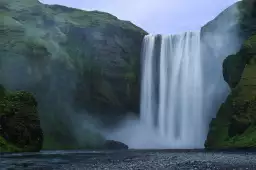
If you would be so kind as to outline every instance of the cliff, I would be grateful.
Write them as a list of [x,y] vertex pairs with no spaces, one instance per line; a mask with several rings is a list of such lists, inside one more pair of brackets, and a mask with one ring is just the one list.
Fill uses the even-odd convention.
[[242,16],[240,21],[241,27],[240,27],[244,37],[249,37],[243,44],[239,52],[226,58],[223,63],[223,76],[225,80],[229,85],[232,90],[226,101],[222,105],[219,110],[216,117],[212,121],[210,125],[210,130],[205,144],[206,148],[256,148],[256,73],[256,48],[255,21],[256,1],[243,1]]
[[[37,100],[42,127],[45,133],[45,148],[61,146],[60,148],[73,146],[77,147],[79,142],[79,147],[93,147],[99,135],[89,131],[84,132],[82,127],[79,127],[81,119],[76,117],[84,113],[104,117],[112,123],[115,118],[109,115],[115,114],[119,118],[123,112],[138,112],[139,108],[140,68],[140,53],[143,37],[147,33],[130,22],[118,20],[120,19],[107,13],[95,11],[84,11],[57,5],[45,5],[36,0],[1,0],[0,5],[0,47],[0,82],[9,89],[16,90],[25,90],[34,93]],[[80,143],[80,134],[75,134],[75,130],[85,134],[83,138],[88,138],[90,142],[82,140]]]
[[[228,81],[231,87],[233,87],[231,94],[228,97],[225,103],[223,103],[218,113],[216,118],[211,122],[210,129],[207,140],[205,144],[207,148],[239,148],[256,147],[256,80],[256,59],[255,54],[256,45],[255,36],[253,36],[245,43],[250,43],[251,47],[245,49],[245,46],[240,52],[235,55],[232,55],[227,58],[224,63],[224,69],[230,73],[223,74],[228,77]],[[238,60],[237,64],[234,63]],[[228,68],[227,65],[231,65]]]

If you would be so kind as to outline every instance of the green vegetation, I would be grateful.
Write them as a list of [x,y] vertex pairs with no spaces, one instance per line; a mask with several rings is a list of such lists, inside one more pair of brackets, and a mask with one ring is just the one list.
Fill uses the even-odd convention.
[[210,130],[205,144],[206,148],[256,148],[256,73],[256,21],[256,0],[243,0],[239,7],[241,14],[240,20],[242,36],[246,38],[246,40],[238,53],[227,57],[224,61],[223,66],[223,75],[225,80],[233,90],[221,107],[215,119],[213,119],[210,125]]
[[249,39],[245,41],[241,49],[237,54],[233,55],[230,56],[225,59],[223,63],[223,75],[225,80],[229,85],[230,87],[234,88],[239,82],[241,78],[243,72],[246,65],[254,54],[256,53],[255,47],[256,45],[256,36],[254,35],[249,38]]
[[1,0],[0,5],[0,26],[0,82],[9,82],[2,84],[7,84],[13,88],[18,89],[24,89],[35,94],[38,102],[38,111],[40,116],[41,126],[44,132],[44,142],[43,147],[47,149],[88,148],[96,147],[91,143],[97,143],[96,140],[102,141],[102,137],[92,130],[84,129],[80,131],[86,139],[80,139],[80,135],[76,134],[79,128],[78,123],[74,123],[76,120],[77,112],[83,111],[87,114],[109,117],[112,113],[119,117],[121,113],[125,113],[130,111],[134,112],[138,111],[139,105],[139,60],[141,47],[143,38],[146,32],[128,21],[122,21],[110,14],[97,11],[85,11],[66,7],[58,5],[46,5],[41,3],[37,0]]
[[23,150],[19,148],[12,144],[11,144],[4,139],[4,138],[0,136],[0,152],[22,152]]
[[232,55],[227,58],[224,62],[223,66],[224,74],[225,79],[232,88],[232,92],[228,97],[225,103],[223,103],[218,113],[216,118],[212,120],[207,140],[205,144],[206,148],[245,148],[256,147],[256,73],[256,50],[256,36],[254,35],[249,38],[244,44],[242,48],[236,55]]
[[243,0],[241,4],[240,2],[239,9],[241,13],[240,21],[242,33],[245,37],[249,37],[254,34],[256,33],[256,24],[255,26],[256,18],[256,1],[254,0]]
[[42,148],[43,138],[43,133],[41,128],[36,106],[38,105],[35,99],[30,93],[22,91],[12,92],[5,91],[1,85],[1,93],[3,94],[0,100],[0,148],[1,152],[17,152],[21,151],[25,152],[38,151]]

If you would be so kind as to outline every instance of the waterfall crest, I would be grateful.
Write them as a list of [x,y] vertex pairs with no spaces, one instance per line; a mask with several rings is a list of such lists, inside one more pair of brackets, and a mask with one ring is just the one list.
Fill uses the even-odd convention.
[[182,34],[165,36],[159,35],[147,35],[144,39],[144,43],[142,58],[143,67],[142,74],[141,108],[141,121],[149,127],[154,129],[157,134],[169,141],[169,146],[173,148],[202,148],[207,131],[205,130],[208,125],[208,121],[205,121],[203,110],[203,85],[202,62],[200,52],[200,32],[187,32]]

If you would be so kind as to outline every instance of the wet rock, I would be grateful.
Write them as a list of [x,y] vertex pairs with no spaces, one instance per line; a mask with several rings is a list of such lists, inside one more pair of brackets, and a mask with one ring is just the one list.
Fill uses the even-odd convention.
[[128,149],[128,146],[125,144],[121,142],[112,140],[107,140],[104,145],[104,149],[111,150],[124,150]]

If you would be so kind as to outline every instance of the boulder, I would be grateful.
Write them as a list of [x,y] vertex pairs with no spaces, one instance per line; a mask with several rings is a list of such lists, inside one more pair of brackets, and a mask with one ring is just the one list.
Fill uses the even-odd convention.
[[106,140],[103,148],[109,150],[124,150],[128,149],[128,146],[125,144],[121,142],[112,140],[107,140],[107,142]]

